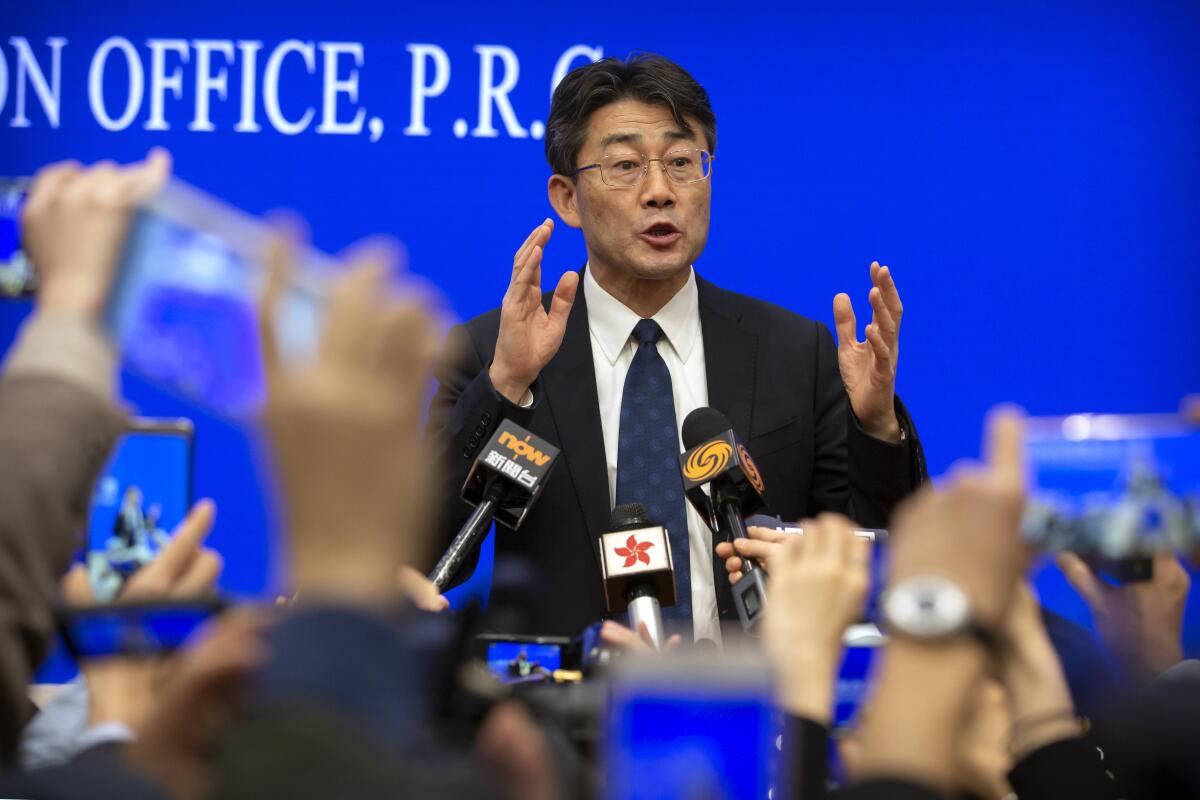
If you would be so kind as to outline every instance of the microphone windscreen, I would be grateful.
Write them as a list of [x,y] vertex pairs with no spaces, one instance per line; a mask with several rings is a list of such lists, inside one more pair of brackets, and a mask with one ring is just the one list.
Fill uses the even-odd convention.
[[682,443],[685,449],[690,449],[722,433],[731,430],[732,426],[727,417],[719,411],[710,407],[702,407],[694,410],[685,418],[681,431]]
[[618,505],[613,509],[610,519],[610,530],[614,531],[633,530],[651,526],[655,523],[650,521],[647,509],[643,504],[635,502]]

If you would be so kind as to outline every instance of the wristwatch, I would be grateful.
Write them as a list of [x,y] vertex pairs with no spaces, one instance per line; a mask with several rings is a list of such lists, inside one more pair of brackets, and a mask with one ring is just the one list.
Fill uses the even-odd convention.
[[959,585],[944,576],[929,574],[905,578],[887,591],[882,599],[883,621],[888,632],[895,635],[926,642],[944,641],[965,635],[975,638],[993,653],[997,648],[996,636],[973,619],[969,598]]

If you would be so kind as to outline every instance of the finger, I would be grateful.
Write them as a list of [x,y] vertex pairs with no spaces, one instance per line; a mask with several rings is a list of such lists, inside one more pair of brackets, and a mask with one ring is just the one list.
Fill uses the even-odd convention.
[[358,364],[371,361],[371,354],[378,345],[376,338],[378,331],[373,322],[378,318],[377,299],[382,291],[386,264],[374,258],[367,257],[350,264],[348,273],[338,279],[330,291],[325,329],[321,338],[320,358],[331,363]]
[[873,354],[873,369],[877,376],[890,379],[892,375],[892,350],[876,325],[873,323],[865,328],[865,333]]
[[1002,405],[994,408],[989,412],[986,423],[985,458],[988,464],[990,478],[1000,487],[1009,491],[1020,493],[1025,490],[1025,427],[1024,412],[1016,406]]
[[890,311],[887,307],[881,291],[877,286],[869,291],[869,299],[873,312],[873,323],[880,330],[889,346],[893,346],[898,339],[898,326]]
[[165,186],[170,177],[173,165],[172,158],[167,150],[161,147],[153,147],[144,160],[128,166],[124,168],[121,183],[122,198],[126,203],[136,204],[153,197]]
[[565,327],[578,290],[579,280],[579,274],[573,271],[569,271],[561,277],[555,291],[551,303],[549,318],[552,328],[556,331],[565,331]]
[[639,637],[646,646],[651,648],[655,648],[655,644],[648,625],[644,620],[638,624],[638,633]]
[[731,585],[735,584],[743,578],[743,574],[740,570],[733,572],[729,573],[729,580]]
[[833,309],[837,342],[839,349],[856,344],[856,318],[849,294],[839,293],[834,297]]
[[855,538],[851,531],[851,526],[848,519],[840,515],[829,513],[824,513],[819,516],[820,523],[829,533],[830,541],[828,554],[842,565],[851,562],[851,552]]
[[1064,551],[1058,555],[1055,561],[1068,581],[1092,608],[1098,607],[1104,600],[1103,587],[1087,565],[1074,553]]
[[186,517],[172,532],[171,539],[163,548],[159,556],[150,566],[157,566],[170,584],[184,573],[198,553],[202,543],[211,531],[216,515],[216,506],[211,500],[205,499],[194,504]]
[[878,273],[876,283],[881,292],[885,304],[896,323],[899,328],[903,313],[903,306],[889,266],[882,266]]
[[212,594],[215,589],[217,581],[223,569],[224,563],[222,557],[215,551],[204,547],[197,554],[171,589],[170,595],[180,597],[191,597]]
[[432,317],[422,303],[416,298],[404,298],[393,301],[383,314],[378,354],[381,374],[393,376],[405,386],[422,387],[429,376],[438,351],[438,341],[437,330]]
[[728,542],[720,542],[715,545],[714,552],[720,558],[724,560],[734,556],[734,551],[732,543]]
[[872,284],[877,284],[878,280],[878,276],[881,269],[880,265],[878,261],[872,261],[869,267],[869,271]]
[[281,232],[272,232],[267,242],[264,258],[266,269],[265,285],[259,301],[258,314],[260,349],[268,385],[272,384],[280,375],[281,358],[276,334],[275,319],[277,305],[292,274],[294,251],[292,241]]
[[68,606],[85,606],[94,605],[96,601],[87,569],[84,565],[76,563],[60,581],[59,590],[63,603]]
[[97,199],[106,198],[114,184],[118,175],[118,166],[110,160],[104,160],[96,163],[79,173],[78,178],[63,186],[60,196],[65,203],[85,203]]
[[725,558],[725,563],[726,571],[731,574],[740,573],[743,565],[741,558],[736,556]]
[[638,650],[645,648],[645,644],[633,631],[618,623],[608,620],[603,623],[600,633],[601,640],[612,646],[624,649]]
[[805,528],[804,538],[807,539],[806,545],[806,556],[815,560],[828,560],[834,557],[838,548],[835,531],[827,524],[823,518],[819,517],[810,526]]
[[771,555],[777,551],[780,545],[772,542],[766,542],[749,539],[739,538],[734,540],[734,546],[738,554],[742,556],[756,559],[762,561],[769,559]]
[[757,526],[749,526],[747,529],[750,538],[766,542],[781,543],[787,540],[795,534],[783,531]]
[[39,170],[34,176],[22,211],[23,221],[36,217],[59,196],[67,184],[77,178],[83,168],[78,161],[69,160],[50,165]]
[[681,635],[677,633],[670,636],[667,641],[664,647],[665,650],[671,650],[679,648],[682,644],[683,640]]
[[532,247],[535,239],[539,234],[546,222],[543,222],[532,230],[514,255],[513,264],[513,272],[515,273],[523,263],[529,251]]

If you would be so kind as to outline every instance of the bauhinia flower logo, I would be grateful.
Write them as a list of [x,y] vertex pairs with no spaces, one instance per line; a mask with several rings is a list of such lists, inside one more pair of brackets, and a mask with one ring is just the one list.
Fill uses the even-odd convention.
[[616,555],[627,558],[623,567],[629,567],[640,561],[646,565],[650,565],[650,559],[646,551],[655,545],[653,542],[638,542],[635,535],[631,535],[626,542],[626,547],[615,547],[614,551]]

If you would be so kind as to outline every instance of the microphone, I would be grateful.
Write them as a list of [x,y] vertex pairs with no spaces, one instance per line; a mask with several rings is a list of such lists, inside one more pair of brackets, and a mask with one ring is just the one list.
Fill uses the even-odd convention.
[[514,530],[518,529],[541,492],[560,450],[510,420],[502,420],[491,438],[473,463],[461,492],[462,499],[475,507],[430,575],[430,579],[440,592],[445,589],[464,561],[486,534],[493,520]]
[[[765,487],[760,474],[748,451],[736,438],[729,421],[719,410],[703,406],[691,412],[682,424],[681,437],[686,451],[679,456],[686,497],[706,521],[713,532],[728,541],[738,538],[748,538],[744,517],[754,514],[765,506],[763,495]],[[743,557],[743,576],[732,588],[735,605],[744,630],[750,630],[757,623],[766,600],[766,574],[753,559]],[[704,485],[709,485],[711,497],[703,492]]]
[[611,514],[611,531],[600,536],[601,564],[607,610],[612,613],[628,610],[630,627],[637,633],[644,623],[654,648],[661,649],[665,641],[661,607],[674,605],[676,601],[673,563],[666,528],[652,523],[642,503],[630,503],[617,506]]

